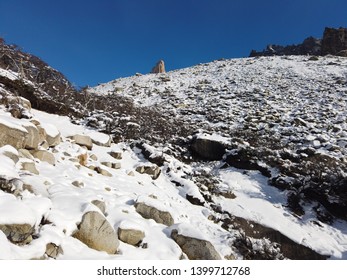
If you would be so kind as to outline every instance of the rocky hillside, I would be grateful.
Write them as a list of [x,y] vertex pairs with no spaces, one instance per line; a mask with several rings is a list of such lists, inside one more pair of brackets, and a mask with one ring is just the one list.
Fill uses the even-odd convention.
[[[286,56],[223,60],[166,73],[138,75],[69,94],[61,111],[51,110],[50,106],[35,107],[31,96],[36,96],[40,104],[56,104],[60,101],[54,89],[59,87],[40,84],[30,73],[36,66],[28,64],[25,74],[22,66],[12,68],[2,65],[0,72],[0,210],[0,259],[253,259],[347,259],[346,134],[345,110],[347,89],[347,59],[337,57],[314,57]],[[63,76],[59,76],[58,84],[67,82]],[[18,51],[11,53],[11,59],[22,53]],[[57,73],[44,64],[42,68]],[[5,46],[7,54],[13,47]],[[48,113],[37,109],[46,108]]]

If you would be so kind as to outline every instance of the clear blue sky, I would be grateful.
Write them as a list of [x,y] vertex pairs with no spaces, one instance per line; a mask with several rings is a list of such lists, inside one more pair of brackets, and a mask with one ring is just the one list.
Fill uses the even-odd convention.
[[135,74],[137,72],[148,73],[157,60],[164,59],[168,71],[222,58],[247,57],[252,49],[262,50],[268,43],[283,44],[301,43],[307,36],[322,37],[324,27],[347,27],[347,0],[264,0],[260,1],[248,0],[54,0],[0,0],[0,37],[5,38],[6,42],[19,45],[26,51],[36,55],[63,73],[77,86],[92,85]]

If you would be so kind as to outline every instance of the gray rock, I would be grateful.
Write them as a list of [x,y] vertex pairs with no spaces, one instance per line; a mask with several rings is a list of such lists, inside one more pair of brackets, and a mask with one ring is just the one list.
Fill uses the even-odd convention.
[[39,131],[36,126],[31,123],[29,123],[22,126],[28,131],[28,135],[27,133],[25,141],[24,146],[25,148],[30,150],[35,149],[37,149],[39,144],[40,144],[40,138]]
[[158,223],[164,224],[165,225],[170,226],[174,224],[174,220],[169,212],[159,210],[152,206],[147,205],[141,202],[135,204],[136,211],[143,217],[147,219],[152,219]]
[[116,159],[122,159],[122,152],[114,151],[112,151],[108,153],[110,154],[110,155]]
[[116,233],[113,228],[103,215],[98,212],[92,211],[93,212],[88,212],[83,215],[82,220],[78,227],[78,231],[73,234],[73,238],[74,237],[78,239],[89,247],[96,250],[100,251],[104,251],[110,254],[115,254],[119,246],[119,241]]
[[118,229],[118,237],[121,241],[134,246],[138,246],[141,243],[145,236],[145,233],[142,231],[134,229],[122,229],[120,226]]
[[34,157],[40,160],[48,163],[52,165],[55,165],[55,159],[54,155],[50,152],[45,150],[36,150],[38,151],[33,151],[32,154]]
[[70,138],[75,141],[75,143],[81,146],[85,146],[88,150],[91,150],[93,146],[93,144],[92,140],[89,136],[85,135],[80,135],[78,134],[71,137]]
[[15,244],[27,244],[31,242],[32,240],[32,235],[34,232],[34,226],[33,226],[29,224],[3,224],[5,225],[0,225],[0,230],[3,231],[9,241]]
[[91,203],[99,208],[101,212],[105,215],[106,213],[106,205],[104,201],[97,200],[93,200],[92,202],[91,200]]
[[171,232],[171,236],[175,242],[179,245],[183,252],[187,255],[190,260],[220,260],[222,259],[218,252],[215,249],[212,244],[208,241],[195,238],[178,234],[178,231],[176,229]]
[[46,250],[45,252],[48,257],[56,259],[58,256],[59,255],[64,253],[62,248],[61,247],[53,243],[48,243],[46,246]]
[[0,147],[7,145],[10,145],[17,149],[19,149],[24,148],[26,141],[26,140],[28,133],[26,129],[22,128],[19,126],[12,126],[12,125],[5,122],[0,122]]
[[21,170],[25,170],[37,175],[39,175],[39,171],[38,171],[34,162],[32,161],[25,161],[21,163]]

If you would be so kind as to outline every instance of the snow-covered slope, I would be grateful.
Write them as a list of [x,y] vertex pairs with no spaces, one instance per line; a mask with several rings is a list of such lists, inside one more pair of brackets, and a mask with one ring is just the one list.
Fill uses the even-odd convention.
[[[43,141],[34,149],[24,149],[3,145],[0,149],[0,222],[0,259],[22,259],[45,258],[70,259],[175,259],[200,257],[225,259],[276,258],[347,259],[347,222],[337,217],[326,223],[317,217],[316,200],[299,202],[305,211],[298,216],[286,203],[293,189],[274,187],[258,166],[266,166],[273,178],[283,171],[261,157],[256,169],[244,170],[227,165],[227,157],[237,152],[233,138],[235,131],[246,131],[278,138],[286,147],[289,154],[296,152],[299,147],[312,148],[317,153],[326,155],[342,162],[347,151],[342,144],[346,132],[345,113],[347,86],[347,60],[334,57],[319,58],[317,62],[304,57],[246,59],[219,61],[158,75],[153,74],[120,79],[89,90],[101,94],[117,94],[131,98],[140,106],[153,106],[165,116],[198,130],[194,138],[217,142],[225,146],[225,155],[221,159],[209,161],[189,157],[189,161],[182,162],[175,152],[179,148],[171,143],[108,143],[109,136],[81,125],[72,124],[69,118],[30,109],[31,119],[17,119],[12,117],[5,105],[0,105],[0,123],[12,129],[27,130],[34,125],[53,138],[60,134],[61,140],[49,146]],[[79,229],[85,213],[100,212],[120,239],[117,251],[114,255],[93,249],[74,235]],[[14,242],[18,229],[11,228],[13,235],[6,235],[10,226],[28,224],[31,229],[30,236],[22,242]],[[202,239],[207,253],[188,250],[175,235],[176,229],[188,245]],[[131,229],[134,237],[140,231],[143,235],[135,245],[121,237],[120,229]],[[44,158],[30,157],[36,150],[49,152],[55,159],[49,163]],[[75,135],[89,136],[95,143],[87,149],[88,144],[78,144]],[[155,166],[158,177],[138,166]],[[239,142],[243,148],[258,147],[253,142]],[[16,78],[12,73],[1,70],[0,75]],[[152,210],[147,213],[139,208],[144,205]],[[1,86],[1,94],[6,97],[6,88]],[[130,115],[124,116],[130,124],[133,120]],[[27,162],[32,164],[30,168],[22,168]],[[292,162],[283,162],[289,166]],[[275,236],[276,242],[270,237]]]

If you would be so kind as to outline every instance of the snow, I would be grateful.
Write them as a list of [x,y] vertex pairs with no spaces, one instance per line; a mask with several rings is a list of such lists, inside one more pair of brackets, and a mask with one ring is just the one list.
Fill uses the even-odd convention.
[[324,255],[330,255],[334,258],[341,258],[343,253],[347,251],[347,237],[346,232],[342,229],[347,227],[347,222],[341,221],[336,222],[342,227],[339,229],[334,226],[325,225],[319,226],[313,223],[314,219],[310,212],[300,219],[294,216],[283,206],[286,204],[285,197],[281,191],[267,184],[266,179],[256,171],[249,171],[247,175],[241,173],[235,169],[232,168],[221,171],[221,178],[223,181],[237,197],[231,201],[227,199],[220,198],[219,202],[223,209],[238,216],[261,224],[277,230],[296,242],[309,247]]

